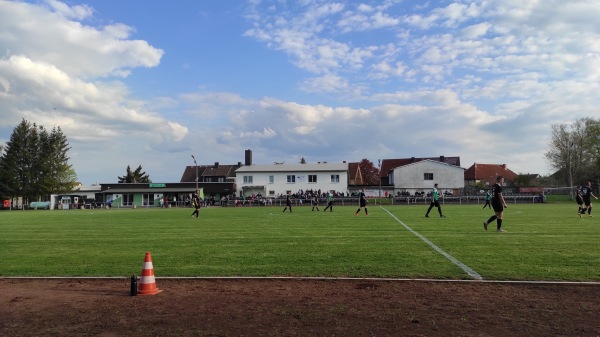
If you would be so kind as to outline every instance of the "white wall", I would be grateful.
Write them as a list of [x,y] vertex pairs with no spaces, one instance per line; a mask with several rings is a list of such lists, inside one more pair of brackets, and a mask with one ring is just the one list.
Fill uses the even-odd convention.
[[[274,196],[283,195],[289,191],[295,193],[302,189],[303,191],[310,190],[317,191],[320,189],[322,193],[330,190],[340,192],[347,193],[348,189],[348,171],[320,171],[322,172],[307,171],[285,172],[287,171],[271,172],[243,172],[236,172],[237,197],[241,191],[247,190],[247,196],[257,190],[264,186],[264,197],[270,196],[269,191],[274,191]],[[287,175],[295,175],[295,183],[287,183]],[[331,174],[339,175],[339,182],[331,182]],[[309,182],[309,175],[317,175],[317,183]],[[252,176],[252,183],[244,183],[244,176]],[[274,177],[273,183],[269,183],[269,175]],[[252,186],[256,188],[249,189]]]
[[[442,191],[461,188],[464,188],[464,169],[460,167],[446,164],[435,161],[425,160],[393,169],[394,192],[407,190],[411,193],[418,190],[428,191],[433,187],[435,183],[438,183],[438,188]],[[433,173],[433,180],[424,180],[424,173]]]

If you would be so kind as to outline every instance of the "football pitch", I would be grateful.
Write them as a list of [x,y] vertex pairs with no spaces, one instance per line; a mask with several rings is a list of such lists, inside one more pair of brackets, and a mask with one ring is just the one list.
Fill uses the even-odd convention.
[[201,208],[199,219],[191,218],[192,208],[148,209],[121,209],[10,211],[0,212],[0,277],[126,277],[140,273],[145,253],[151,251],[155,275],[159,277],[320,277],[442,279],[467,280],[471,279],[529,281],[600,281],[600,210],[596,217],[578,217],[575,203],[554,204],[509,204],[503,225],[506,232],[497,234],[494,221],[486,232],[481,224],[494,213],[480,205],[441,205],[446,218],[440,218],[434,207],[428,219],[424,217],[427,206],[369,206],[369,216],[354,216],[357,206],[335,206],[333,212],[311,211],[311,206],[293,207],[293,213],[282,213],[283,207]]

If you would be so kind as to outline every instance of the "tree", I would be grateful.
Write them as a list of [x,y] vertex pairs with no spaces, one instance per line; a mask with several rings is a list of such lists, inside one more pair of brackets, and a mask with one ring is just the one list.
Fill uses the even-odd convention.
[[364,185],[371,185],[375,186],[380,184],[380,174],[379,170],[372,162],[367,159],[362,159],[359,163],[359,168],[361,172],[363,179]]
[[523,187],[532,186],[533,184],[533,180],[534,180],[531,175],[527,174],[519,174],[512,180],[512,185],[516,187]]
[[5,145],[5,150],[1,159],[1,169],[3,173],[3,183],[6,187],[6,194],[11,197],[21,196],[25,198],[31,197],[33,193],[31,186],[31,177],[33,166],[33,154],[32,147],[30,143],[32,139],[32,130],[35,130],[35,126],[23,119],[21,123],[14,129],[9,141]]
[[552,125],[552,133],[548,149],[545,154],[546,158],[552,167],[557,170],[556,177],[564,184],[572,184],[576,185],[584,183],[586,181],[597,181],[600,177],[600,120],[588,118],[576,120],[572,125],[562,124]]
[[[66,136],[57,127],[50,133],[43,127],[27,121],[23,119],[19,125],[14,129],[10,139],[5,145],[3,153],[0,158],[1,184],[7,196],[13,197],[22,196],[25,202],[44,200],[49,200],[49,195],[53,193],[67,193],[73,190],[76,179],[74,171],[69,163],[67,153],[69,149]],[[62,180],[56,181],[56,176],[62,176]],[[64,175],[69,171],[70,175]],[[66,181],[63,177],[69,177]]]
[[142,171],[142,167],[140,164],[138,167],[135,171],[131,171],[131,169],[129,165],[127,167],[126,175],[122,176],[123,177],[118,177],[119,183],[151,183],[151,181],[146,173]]

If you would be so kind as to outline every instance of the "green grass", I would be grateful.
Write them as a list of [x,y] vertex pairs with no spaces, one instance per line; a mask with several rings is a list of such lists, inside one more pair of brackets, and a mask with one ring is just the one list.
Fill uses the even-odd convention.
[[486,279],[493,280],[545,280],[600,281],[600,212],[597,218],[577,218],[575,203],[562,204],[508,205],[503,226],[508,233],[496,233],[494,222],[486,233],[481,223],[492,214],[491,210],[482,210],[480,205],[442,205],[446,218],[440,219],[434,209],[430,218],[423,218],[427,206],[369,206],[370,216],[354,216],[355,207],[335,207],[333,213],[311,212],[310,206],[294,207],[294,213],[282,213],[282,207],[222,208],[203,208],[199,219],[189,218],[192,210],[186,208],[47,211],[0,211],[0,276],[126,276],[140,273],[145,252],[151,252],[156,276],[295,276],[324,277],[368,277],[470,279],[469,275],[406,228],[385,210],[445,252]]

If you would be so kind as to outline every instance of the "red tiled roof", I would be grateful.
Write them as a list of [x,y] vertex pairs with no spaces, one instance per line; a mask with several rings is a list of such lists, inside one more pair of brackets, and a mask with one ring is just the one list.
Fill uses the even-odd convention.
[[470,181],[479,180],[487,181],[491,183],[495,182],[496,177],[500,175],[505,177],[505,180],[510,181],[514,180],[518,175],[514,172],[507,168],[507,164],[485,164],[475,163],[466,170],[464,175],[466,180]]
[[348,167],[349,184],[352,185],[362,185],[365,183],[364,182],[360,169],[358,161],[353,163],[348,163]]

